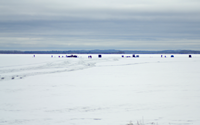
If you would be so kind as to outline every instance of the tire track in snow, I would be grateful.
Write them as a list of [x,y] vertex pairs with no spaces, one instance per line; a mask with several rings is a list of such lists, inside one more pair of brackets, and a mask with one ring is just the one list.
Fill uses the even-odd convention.
[[89,60],[77,59],[78,60],[58,61],[48,62],[45,64],[40,65],[36,66],[34,66],[26,65],[20,68],[16,67],[15,69],[15,67],[11,69],[6,69],[0,70],[0,81],[5,80],[10,80],[21,79],[25,77],[37,75],[48,74],[57,73],[73,71],[86,69],[87,68],[94,67],[96,63],[96,61]]
[[[81,70],[93,67],[95,67],[97,63],[119,61],[119,59],[123,59],[124,58],[119,58],[113,57],[115,58],[104,58],[98,59],[100,58],[94,59],[83,59],[83,58],[64,60],[58,61],[58,60],[50,62],[42,63],[36,63],[33,66],[29,64],[25,65],[22,67],[20,67],[16,66],[12,68],[3,69],[1,70],[0,68],[0,81],[7,80],[11,80],[22,79],[29,76],[33,76],[37,75],[48,74],[58,73],[74,71]],[[113,66],[117,66],[134,65],[149,63],[153,63],[151,62],[142,62],[138,63],[136,62],[132,62],[134,63],[129,63],[113,65],[106,65],[108,64],[102,65],[98,65],[97,67]]]

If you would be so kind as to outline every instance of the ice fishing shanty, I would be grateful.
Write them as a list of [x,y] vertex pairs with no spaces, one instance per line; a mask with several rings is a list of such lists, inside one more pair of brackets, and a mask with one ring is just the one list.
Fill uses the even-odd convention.
[[77,58],[79,56],[75,55],[71,54],[73,55],[68,56],[66,55],[67,58]]

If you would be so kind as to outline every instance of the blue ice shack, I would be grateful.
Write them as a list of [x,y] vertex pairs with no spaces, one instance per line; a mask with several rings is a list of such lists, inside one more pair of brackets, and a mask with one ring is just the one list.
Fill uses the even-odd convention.
[[172,59],[174,56],[175,55],[171,55]]

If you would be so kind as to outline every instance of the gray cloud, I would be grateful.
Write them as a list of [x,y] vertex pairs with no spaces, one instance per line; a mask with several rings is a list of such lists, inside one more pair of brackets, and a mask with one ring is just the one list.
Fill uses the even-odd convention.
[[72,1],[62,0],[54,1],[56,0],[38,0],[30,1],[20,0],[16,1],[0,1],[0,49],[44,49],[46,50],[51,49],[110,49],[179,49],[199,49],[200,41],[200,23],[200,7],[199,9],[200,1],[194,0],[168,0],[170,1],[154,0],[151,1],[147,0],[104,0],[100,1],[88,0],[76,0]]

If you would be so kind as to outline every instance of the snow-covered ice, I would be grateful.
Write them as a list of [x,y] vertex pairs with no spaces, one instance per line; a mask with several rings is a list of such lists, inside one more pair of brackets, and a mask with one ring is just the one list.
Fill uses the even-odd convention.
[[192,58],[188,58],[188,55],[173,55],[176,57],[172,58],[168,54],[165,58],[161,58],[160,55],[142,55],[141,53],[139,58],[122,58],[121,55],[106,55],[104,53],[100,59],[97,54],[93,54],[91,59],[87,58],[88,55],[81,55],[80,53],[79,58],[63,58],[56,54],[52,59],[50,55],[36,55],[35,59],[32,55],[0,55],[0,125],[89,125],[127,125],[131,120],[134,125],[138,120],[147,125],[153,124],[164,125],[200,125],[200,55],[192,55]]

